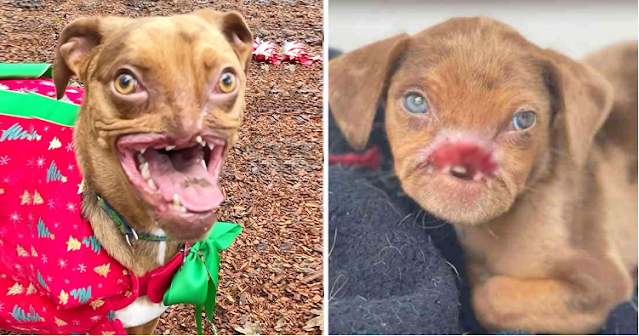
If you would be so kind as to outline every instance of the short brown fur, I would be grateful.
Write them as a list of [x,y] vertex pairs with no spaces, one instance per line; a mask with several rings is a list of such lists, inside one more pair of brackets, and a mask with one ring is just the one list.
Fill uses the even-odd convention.
[[[186,15],[133,19],[117,17],[91,17],[78,19],[69,24],[60,35],[54,63],[54,77],[58,98],[62,96],[70,76],[77,75],[85,84],[85,95],[76,124],[74,137],[77,160],[85,181],[82,206],[84,215],[88,217],[98,239],[111,256],[139,277],[158,267],[158,242],[138,240],[137,249],[131,250],[124,236],[97,204],[96,194],[100,194],[139,232],[150,232],[157,227],[148,205],[139,198],[120,165],[115,143],[120,135],[151,132],[169,134],[177,137],[192,132],[203,108],[212,77],[226,65],[234,66],[240,79],[240,89],[233,102],[212,107],[203,121],[204,129],[214,131],[227,141],[227,152],[237,140],[237,131],[243,118],[246,75],[252,44],[252,36],[241,16],[236,12],[223,13],[210,10],[201,10]],[[134,67],[143,75],[149,95],[149,100],[141,105],[120,100],[111,93],[110,84],[119,68],[125,64]],[[155,319],[143,325],[126,329],[128,333],[152,334],[157,323]],[[178,253],[180,240],[174,240],[167,243],[165,262],[171,259]],[[169,237],[178,234],[168,227],[164,229]]]
[[[493,330],[521,329],[537,333],[590,333],[602,326],[613,307],[630,298],[636,285],[637,252],[637,42],[632,42],[610,47],[579,62],[532,44],[510,27],[489,18],[456,18],[411,36],[401,35],[339,56],[329,64],[329,103],[337,122],[352,147],[363,148],[371,130],[376,104],[385,106],[386,130],[393,156],[395,171],[405,191],[425,209],[454,225],[464,249],[471,288],[471,300],[477,317],[484,326]],[[501,169],[491,183],[465,183],[439,172],[429,172],[424,169],[424,154],[435,140],[454,134],[470,135],[494,145]],[[426,115],[409,114],[403,105],[403,95],[410,90],[423,92],[430,110]],[[514,113],[523,109],[537,112],[536,125],[522,133],[509,131],[509,122]],[[370,78],[368,67],[385,71]]]

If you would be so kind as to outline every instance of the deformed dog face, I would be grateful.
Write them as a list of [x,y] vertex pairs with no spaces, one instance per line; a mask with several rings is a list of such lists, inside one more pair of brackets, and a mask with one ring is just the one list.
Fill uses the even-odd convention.
[[479,224],[495,218],[509,209],[516,199],[528,186],[552,173],[551,167],[560,164],[583,165],[595,136],[610,110],[611,90],[609,83],[588,68],[554,52],[536,47],[506,25],[488,18],[460,18],[450,20],[414,36],[400,35],[345,54],[332,61],[329,72],[329,98],[332,111],[347,140],[356,148],[364,148],[370,132],[377,103],[385,104],[386,131],[393,155],[395,170],[405,191],[422,206],[437,216],[457,225]]
[[86,93],[77,123],[75,137],[76,154],[85,180],[85,197],[88,191],[101,195],[138,229],[150,232],[160,229],[176,241],[194,241],[203,238],[215,221],[214,211],[225,198],[217,184],[224,157],[237,140],[237,131],[243,120],[246,74],[252,47],[252,34],[239,14],[201,10],[187,15],[133,19],[114,17],[99,18],[95,17],[77,19],[65,28],[60,37],[54,65],[54,78],[59,97],[72,74],[78,75],[85,85]]

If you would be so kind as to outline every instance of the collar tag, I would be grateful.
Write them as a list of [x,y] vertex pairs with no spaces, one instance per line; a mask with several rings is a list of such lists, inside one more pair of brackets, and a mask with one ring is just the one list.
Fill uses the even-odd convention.
[[138,240],[159,241],[169,241],[170,239],[165,236],[159,236],[154,234],[146,233],[142,232],[138,234],[132,226],[127,222],[125,218],[118,213],[106,200],[98,195],[96,195],[99,205],[107,215],[113,222],[118,229],[123,233],[128,244],[134,251]]
[[[139,239],[139,238],[135,230],[131,227],[130,229],[132,233],[132,235],[130,235],[126,233],[125,232],[125,237],[128,244],[131,248],[133,250],[135,250],[137,246],[137,242]],[[131,240],[130,236],[134,236],[132,237],[136,240],[131,241]]]

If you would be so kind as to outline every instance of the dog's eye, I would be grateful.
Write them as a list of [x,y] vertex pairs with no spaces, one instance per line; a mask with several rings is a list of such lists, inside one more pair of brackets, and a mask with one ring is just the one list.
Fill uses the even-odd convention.
[[218,83],[219,88],[221,92],[226,93],[232,92],[235,89],[236,85],[236,80],[235,75],[229,72],[226,72],[222,74]]
[[513,127],[517,130],[524,130],[532,127],[535,122],[536,118],[535,112],[531,111],[521,111],[514,114],[512,119],[512,123]]
[[131,74],[124,73],[117,76],[114,81],[114,86],[117,92],[126,95],[136,92],[138,86],[138,82]]
[[425,97],[419,93],[411,92],[404,95],[404,106],[409,112],[417,114],[423,114],[428,112],[427,102]]

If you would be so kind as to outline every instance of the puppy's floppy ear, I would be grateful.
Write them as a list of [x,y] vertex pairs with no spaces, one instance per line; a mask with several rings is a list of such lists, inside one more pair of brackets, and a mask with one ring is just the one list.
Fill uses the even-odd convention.
[[96,17],[84,17],[76,19],[65,27],[59,37],[53,64],[53,75],[57,95],[57,99],[62,98],[69,79],[74,74],[84,81],[85,77],[85,72],[89,61],[93,54],[94,48],[103,42],[104,37],[108,35],[117,28],[131,21],[127,18],[111,17],[104,18]]
[[574,163],[581,166],[586,162],[596,134],[603,125],[609,114],[613,103],[613,92],[611,84],[601,75],[587,65],[578,62],[551,50],[544,50],[544,65],[547,84],[553,99],[553,107],[556,117],[555,132],[562,134],[561,142]]
[[243,67],[245,72],[248,72],[253,44],[253,36],[248,26],[240,13],[234,11],[228,12],[221,12],[210,9],[202,9],[193,12],[193,14],[202,17],[210,24],[220,29],[234,50]]
[[329,105],[338,126],[351,146],[356,149],[361,149],[365,147],[371,132],[377,106],[383,96],[389,75],[396,62],[402,54],[410,37],[406,34],[402,34],[372,44],[342,55],[330,61],[329,66]]

